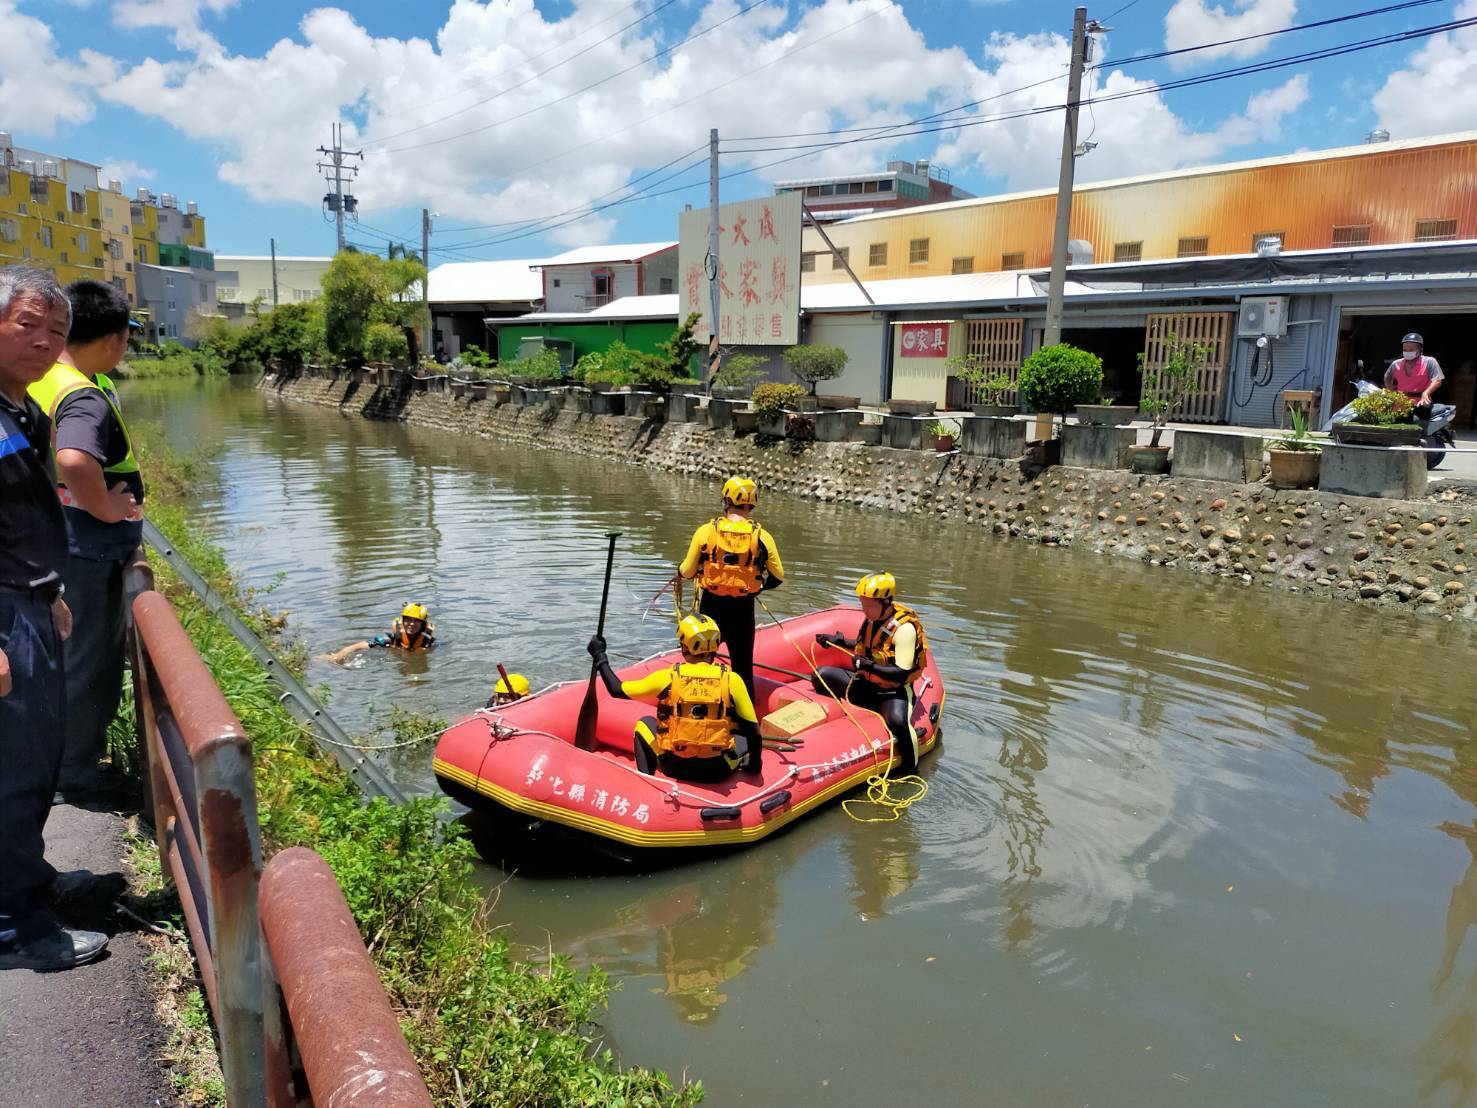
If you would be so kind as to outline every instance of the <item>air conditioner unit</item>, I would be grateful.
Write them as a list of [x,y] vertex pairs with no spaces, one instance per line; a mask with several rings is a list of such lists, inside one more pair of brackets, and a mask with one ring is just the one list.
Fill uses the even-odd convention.
[[1237,333],[1241,338],[1274,337],[1285,337],[1287,333],[1287,320],[1288,298],[1284,296],[1246,297],[1241,300]]
[[1089,240],[1075,239],[1069,239],[1068,247],[1069,265],[1090,265],[1093,261],[1093,245]]

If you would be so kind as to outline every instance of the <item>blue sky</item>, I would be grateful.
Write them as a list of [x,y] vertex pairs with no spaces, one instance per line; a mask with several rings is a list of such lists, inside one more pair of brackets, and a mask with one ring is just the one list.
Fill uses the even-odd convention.
[[[359,185],[361,222],[350,239],[374,248],[400,236],[418,242],[421,205],[439,211],[432,260],[538,256],[586,242],[675,238],[676,211],[707,200],[701,152],[709,126],[720,126],[727,147],[814,143],[814,139],[741,141],[746,137],[896,124],[970,101],[990,99],[962,116],[1012,112],[1060,102],[1073,4],[1032,0],[766,0],[744,13],[753,0],[375,0],[318,7],[279,0],[0,0],[0,124],[21,145],[103,163],[125,181],[200,202],[212,248],[225,253],[265,253],[272,235],[281,254],[331,253],[334,232],[323,216],[315,151],[337,119],[368,153]],[[1099,102],[1082,122],[1099,146],[1079,163],[1080,178],[1092,179],[1354,143],[1379,124],[1401,138],[1477,127],[1477,30],[1468,29],[1333,59],[1177,90],[1159,90],[1164,83],[1477,14],[1477,0],[1449,0],[1226,48],[1133,64],[1141,55],[1314,22],[1388,4],[1393,0],[1116,0],[1088,12],[1110,24],[1089,83]],[[1056,178],[1059,112],[806,153],[805,159],[724,182],[725,200],[768,192],[775,177],[864,169],[892,158],[934,157],[965,188],[980,194],[1051,185]],[[692,188],[581,217],[591,206],[627,196],[632,183],[658,191]],[[725,173],[784,157],[784,152],[724,153]]]

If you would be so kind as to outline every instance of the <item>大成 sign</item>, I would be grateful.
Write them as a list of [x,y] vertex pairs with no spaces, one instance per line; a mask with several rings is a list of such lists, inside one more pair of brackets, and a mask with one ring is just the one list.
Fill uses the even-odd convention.
[[[795,345],[799,340],[801,228],[801,196],[797,192],[721,206],[719,210],[719,342],[736,345]],[[694,337],[705,342],[709,337],[710,291],[707,259],[709,248],[709,211],[696,210],[682,213],[679,220],[679,320],[696,311],[701,317]]]

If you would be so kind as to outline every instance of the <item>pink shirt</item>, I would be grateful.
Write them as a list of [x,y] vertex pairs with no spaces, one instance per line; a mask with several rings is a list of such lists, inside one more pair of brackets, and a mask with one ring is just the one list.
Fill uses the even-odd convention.
[[1396,390],[1413,397],[1420,397],[1432,383],[1442,380],[1444,376],[1437,361],[1433,358],[1422,356],[1408,362],[1403,358],[1393,362],[1387,374],[1387,382],[1392,378]]

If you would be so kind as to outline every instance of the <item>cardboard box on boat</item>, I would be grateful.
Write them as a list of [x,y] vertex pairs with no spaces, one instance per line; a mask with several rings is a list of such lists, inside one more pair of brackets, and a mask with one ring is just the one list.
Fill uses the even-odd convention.
[[760,720],[760,729],[762,738],[787,739],[795,737],[805,730],[826,719],[827,713],[821,705],[809,700],[793,700],[772,711]]

